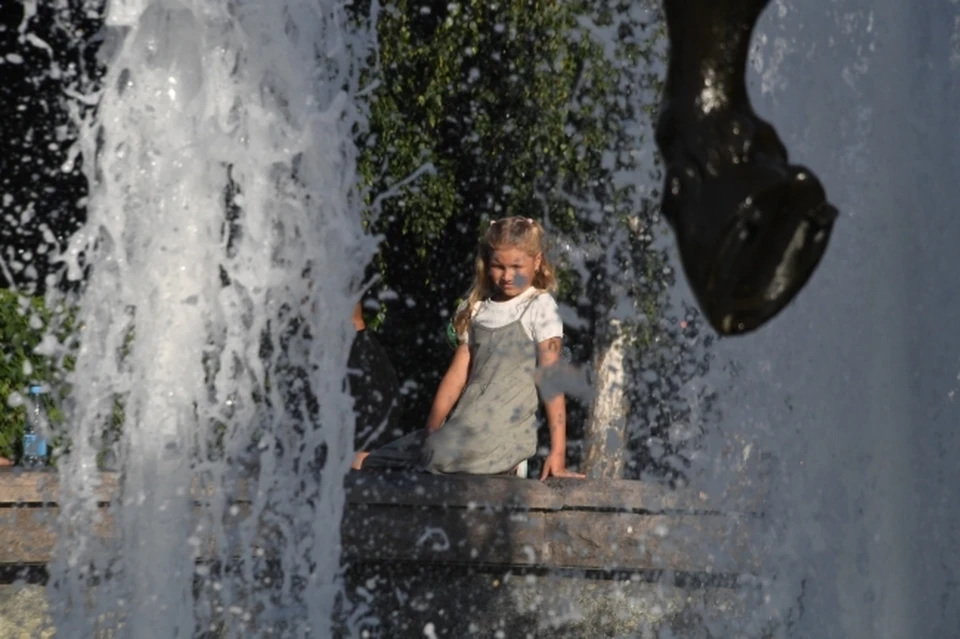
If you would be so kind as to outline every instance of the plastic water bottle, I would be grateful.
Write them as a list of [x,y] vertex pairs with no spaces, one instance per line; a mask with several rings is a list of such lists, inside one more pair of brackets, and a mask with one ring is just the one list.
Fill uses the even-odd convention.
[[28,394],[28,401],[26,405],[27,413],[23,436],[22,445],[23,452],[20,465],[27,468],[40,468],[46,465],[48,456],[47,443],[43,435],[48,431],[48,423],[46,411],[43,405],[43,388],[39,385],[31,385]]

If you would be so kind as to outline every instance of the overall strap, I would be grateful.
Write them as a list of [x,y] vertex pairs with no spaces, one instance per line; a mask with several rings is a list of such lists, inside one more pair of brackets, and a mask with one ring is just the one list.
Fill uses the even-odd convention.
[[521,313],[516,320],[517,322],[521,321],[524,316],[529,309],[536,300],[543,292],[539,292],[534,295],[531,298],[525,305]]

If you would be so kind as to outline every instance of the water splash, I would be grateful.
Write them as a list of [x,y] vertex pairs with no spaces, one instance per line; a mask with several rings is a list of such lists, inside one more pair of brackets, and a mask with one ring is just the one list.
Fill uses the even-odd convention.
[[793,156],[817,167],[842,213],[834,246],[821,274],[783,317],[750,341],[722,343],[720,356],[732,355],[745,364],[734,393],[722,402],[728,432],[747,433],[779,457],[772,485],[771,516],[784,526],[769,563],[776,580],[770,612],[789,618],[784,637],[939,637],[957,628],[956,543],[942,532],[954,528],[959,513],[948,498],[956,479],[956,410],[941,393],[954,377],[957,339],[938,327],[949,325],[958,313],[946,274],[956,270],[954,243],[959,232],[948,188],[957,167],[957,131],[950,119],[960,100],[960,84],[951,61],[951,37],[957,5],[947,0],[909,7],[894,1],[837,0],[822,6],[783,0],[770,8],[758,28],[757,81],[750,87],[760,113],[777,123]]
[[[326,636],[337,589],[339,521],[354,418],[342,384],[353,330],[348,319],[375,243],[362,232],[354,175],[353,132],[366,121],[356,102],[362,67],[374,38],[365,29],[351,26],[341,3],[300,0],[116,0],[107,4],[102,56],[106,67],[94,114],[80,122],[79,150],[90,185],[87,221],[63,255],[73,279],[88,276],[78,303],[79,349],[71,382],[74,409],[69,419],[72,450],[59,467],[60,483],[71,488],[61,514],[57,559],[52,568],[57,627],[75,637],[110,629],[118,636],[190,637],[214,627],[232,635]],[[123,422],[117,442],[106,442],[120,472],[121,500],[112,511],[117,530],[110,541],[86,534],[96,526],[97,465],[112,418]],[[241,513],[231,501],[239,477],[250,481],[250,502]],[[205,516],[195,518],[192,491],[204,485]],[[224,524],[250,512],[233,537]],[[197,558],[216,560],[196,568]]]

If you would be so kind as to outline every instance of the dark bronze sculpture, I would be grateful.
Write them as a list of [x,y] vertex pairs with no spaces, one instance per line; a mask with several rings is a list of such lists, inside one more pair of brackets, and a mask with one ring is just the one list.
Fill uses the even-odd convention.
[[661,209],[675,232],[683,266],[701,308],[716,331],[729,335],[753,331],[778,314],[804,287],[824,253],[838,211],[827,202],[823,186],[807,168],[789,164],[787,151],[774,128],[755,114],[747,94],[745,76],[749,45],[754,26],[769,0],[664,0],[670,47],[668,75],[655,138],[667,165]]

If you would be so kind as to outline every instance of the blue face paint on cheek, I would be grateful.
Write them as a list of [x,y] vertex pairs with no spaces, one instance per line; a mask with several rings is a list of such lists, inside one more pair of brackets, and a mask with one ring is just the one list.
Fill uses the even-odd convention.
[[529,282],[525,275],[518,273],[514,275],[513,282],[514,287],[525,287]]

